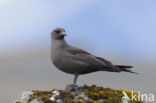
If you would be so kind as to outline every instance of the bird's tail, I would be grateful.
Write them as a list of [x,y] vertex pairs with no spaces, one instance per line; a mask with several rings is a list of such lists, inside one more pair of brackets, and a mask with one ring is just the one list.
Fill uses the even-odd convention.
[[118,67],[121,71],[128,72],[136,74],[140,74],[135,72],[134,72],[129,69],[134,67],[133,66],[129,66],[121,65],[116,65],[114,66]]

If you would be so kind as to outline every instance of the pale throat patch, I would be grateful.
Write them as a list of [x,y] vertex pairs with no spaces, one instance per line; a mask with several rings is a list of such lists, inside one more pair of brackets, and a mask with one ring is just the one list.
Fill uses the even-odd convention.
[[63,32],[62,30],[61,34],[65,34],[64,30]]

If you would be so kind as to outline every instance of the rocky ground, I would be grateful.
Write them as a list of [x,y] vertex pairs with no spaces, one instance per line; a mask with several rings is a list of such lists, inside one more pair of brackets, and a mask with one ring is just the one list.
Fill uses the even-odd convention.
[[[124,97],[123,91],[129,96],[127,97],[131,97],[131,91],[125,90],[115,90],[108,88],[101,87],[94,85],[90,86],[84,85],[85,86],[81,86],[77,87],[75,91],[63,90],[59,90],[55,89],[43,91],[35,90],[30,91],[26,91],[22,93],[21,97],[20,97],[13,103],[144,103],[139,101],[134,101],[128,100],[125,98]],[[134,92],[134,95],[135,93],[137,98],[137,92]]]

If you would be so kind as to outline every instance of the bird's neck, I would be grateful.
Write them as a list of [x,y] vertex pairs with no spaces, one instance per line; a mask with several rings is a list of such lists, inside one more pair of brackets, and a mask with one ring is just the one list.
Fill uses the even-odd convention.
[[68,45],[66,41],[65,40],[65,39],[60,40],[52,39],[52,48],[62,48],[62,49],[67,47]]

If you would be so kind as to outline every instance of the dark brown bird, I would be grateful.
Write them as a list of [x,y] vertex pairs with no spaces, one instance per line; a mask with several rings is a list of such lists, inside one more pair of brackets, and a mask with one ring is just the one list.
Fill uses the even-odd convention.
[[80,75],[94,72],[99,71],[117,72],[119,73],[120,72],[125,71],[123,72],[136,73],[130,70],[130,68],[132,68],[132,66],[118,65],[113,65],[111,62],[104,59],[100,57],[97,57],[91,54],[86,51],[72,46],[68,44],[65,40],[65,35],[66,37],[65,30],[62,28],[57,28],[53,30],[51,34],[52,39],[51,58],[53,64],[60,70],[64,72],[69,73],[74,75],[73,88],[75,88],[77,77]]

